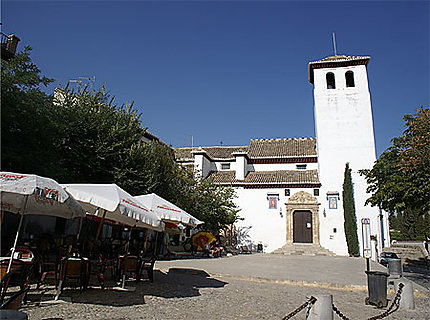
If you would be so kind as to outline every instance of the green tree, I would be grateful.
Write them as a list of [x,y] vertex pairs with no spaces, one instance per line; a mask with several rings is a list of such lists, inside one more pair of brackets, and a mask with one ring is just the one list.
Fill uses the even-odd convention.
[[214,183],[213,178],[209,177],[205,179],[197,178],[192,201],[192,207],[189,207],[189,212],[205,221],[205,228],[216,233],[227,226],[235,222],[239,219],[238,214],[238,209],[233,201],[236,196],[234,189],[230,187],[220,186]]
[[8,61],[1,59],[1,148],[2,170],[47,175],[55,169],[56,154],[53,149],[53,143],[56,137],[55,129],[52,125],[52,117],[54,109],[52,105],[52,98],[43,92],[42,88],[54,80],[41,76],[41,71],[32,61],[30,57],[32,48],[27,46],[24,50]]
[[425,236],[430,238],[430,224],[424,222],[429,220],[430,210],[430,108],[420,108],[413,114],[403,116],[406,128],[402,136],[391,139],[392,145],[383,152],[371,170],[362,170],[361,174],[365,176],[368,186],[367,191],[373,195],[365,202],[397,215],[396,225],[404,238],[413,239]]
[[87,183],[113,183],[117,181],[124,183],[124,177],[131,174],[135,168],[133,167],[140,152],[140,146],[144,131],[140,124],[140,116],[132,105],[126,105],[118,106],[104,88],[95,91],[84,88],[75,93],[66,89],[55,99],[54,103],[57,107],[58,112],[56,122],[58,135],[55,145],[58,153],[61,157],[58,164],[62,169],[62,174],[56,178],[61,181]]
[[348,249],[348,251],[351,256],[359,256],[359,251],[357,231],[357,227],[355,206],[353,186],[351,175],[351,170],[348,162],[345,168],[343,188],[342,196],[343,200],[344,216],[344,225],[345,233]]

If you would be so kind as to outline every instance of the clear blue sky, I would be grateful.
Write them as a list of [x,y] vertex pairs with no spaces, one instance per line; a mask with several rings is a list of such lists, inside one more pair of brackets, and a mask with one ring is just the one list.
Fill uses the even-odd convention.
[[388,146],[390,138],[400,135],[403,129],[403,115],[422,105],[429,106],[429,1],[380,1],[376,2],[358,1],[305,2],[282,1],[191,1],[153,1],[73,1],[2,1],[1,5],[2,32],[17,34],[21,39],[20,48],[30,44],[33,48],[33,59],[46,76],[55,78],[56,82],[47,89],[51,94],[54,87],[81,76],[96,76],[95,88],[105,83],[119,104],[133,101],[141,112],[143,125],[167,143],[177,147],[191,145],[191,135],[196,145],[247,145],[250,138],[314,137],[313,104],[313,88],[307,79],[307,63],[333,54],[331,34],[336,31],[338,54],[371,56],[368,72],[372,97],[377,151],[379,155]]

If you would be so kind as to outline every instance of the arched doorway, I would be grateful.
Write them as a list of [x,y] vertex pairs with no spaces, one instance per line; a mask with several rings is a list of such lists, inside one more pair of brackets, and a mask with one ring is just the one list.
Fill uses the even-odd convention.
[[319,219],[318,211],[319,205],[317,198],[306,192],[300,191],[291,196],[286,203],[286,244],[301,243],[307,243],[320,246]]

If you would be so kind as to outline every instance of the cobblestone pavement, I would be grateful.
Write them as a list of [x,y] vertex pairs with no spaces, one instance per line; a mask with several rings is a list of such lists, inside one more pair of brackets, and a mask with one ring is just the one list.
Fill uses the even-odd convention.
[[[203,259],[164,261],[156,262],[155,283],[143,282],[136,284],[130,281],[128,285],[136,286],[136,292],[122,292],[94,287],[80,294],[78,290],[66,289],[61,298],[69,302],[39,304],[42,293],[33,291],[29,296],[30,304],[21,310],[28,313],[30,319],[221,319],[280,319],[307,300],[310,295],[332,294],[337,307],[351,319],[365,319],[385,311],[363,303],[367,295],[365,278],[355,274],[357,269],[363,272],[362,260],[334,257],[337,263],[323,257],[301,257],[262,255],[252,255],[218,259]],[[411,311],[400,310],[391,315],[388,319],[422,319],[429,320],[429,293],[424,289],[416,291],[415,299],[416,309]],[[44,286],[44,297],[53,297],[53,286]],[[306,319],[304,310],[294,319]],[[394,292],[389,289],[388,298],[393,298]]]

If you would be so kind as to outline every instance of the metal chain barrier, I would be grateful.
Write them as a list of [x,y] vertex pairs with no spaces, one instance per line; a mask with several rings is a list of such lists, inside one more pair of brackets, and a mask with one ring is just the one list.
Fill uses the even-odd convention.
[[[290,313],[281,319],[284,320],[290,319],[293,317],[303,310],[307,307],[310,308],[317,300],[315,297],[311,296],[308,300],[299,307],[294,310]],[[309,308],[308,311],[309,313]]]
[[347,316],[342,313],[334,304],[332,304],[333,310],[341,319],[346,320],[350,320]]
[[[403,283],[399,283],[399,287],[397,292],[390,305],[387,310],[379,315],[368,318],[367,320],[375,320],[382,319],[397,311],[400,305],[400,301],[402,290],[404,286],[404,284]],[[345,315],[333,304],[332,306],[334,311],[341,319],[346,320],[351,320]]]
[[399,287],[397,292],[395,296],[392,301],[392,302],[387,310],[379,315],[366,319],[369,320],[373,320],[382,319],[393,313],[398,310],[398,309],[400,305],[400,301],[402,290],[404,286],[404,284],[403,283],[399,283]]

